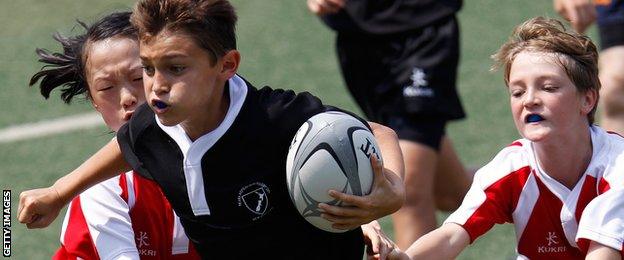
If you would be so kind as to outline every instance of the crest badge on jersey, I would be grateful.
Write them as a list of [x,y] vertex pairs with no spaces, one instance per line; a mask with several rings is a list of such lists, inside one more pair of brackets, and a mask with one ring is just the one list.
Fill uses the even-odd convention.
[[135,238],[137,245],[138,252],[140,256],[150,256],[154,257],[158,254],[156,250],[152,249],[149,240],[148,232],[142,231],[138,231],[138,233]]
[[538,247],[537,249],[538,253],[562,253],[566,251],[566,246],[562,245],[560,245],[560,240],[559,236],[557,236],[556,232],[547,232],[547,234],[545,237],[545,241],[544,245]]
[[240,189],[238,197],[238,206],[240,207],[244,206],[248,210],[258,216],[253,219],[255,220],[262,216],[266,213],[269,203],[269,198],[270,190],[266,184],[260,182],[256,182],[245,186]]

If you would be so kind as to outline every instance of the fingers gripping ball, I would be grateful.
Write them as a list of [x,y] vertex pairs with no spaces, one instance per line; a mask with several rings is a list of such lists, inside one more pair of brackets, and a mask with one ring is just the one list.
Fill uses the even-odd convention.
[[328,191],[331,189],[345,193],[362,196],[370,193],[373,181],[373,171],[370,161],[370,156],[376,156],[381,162],[380,151],[372,133],[363,123],[352,116],[341,112],[325,112],[312,117],[300,127],[291,143],[288,154],[286,167],[288,188],[290,196],[300,214],[310,223],[316,227],[326,231],[337,233],[348,231],[333,228],[331,222],[322,218],[318,206],[319,202],[331,205],[345,206],[341,202],[328,195]]

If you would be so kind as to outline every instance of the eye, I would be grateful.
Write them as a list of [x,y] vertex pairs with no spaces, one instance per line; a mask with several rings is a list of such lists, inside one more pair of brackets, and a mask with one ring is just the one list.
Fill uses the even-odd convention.
[[555,92],[558,88],[557,86],[553,85],[544,85],[543,88],[546,92]]
[[170,67],[170,71],[174,73],[175,74],[180,74],[184,71],[186,67],[184,66],[176,65],[174,65]]
[[154,74],[154,68],[152,66],[144,65],[142,67],[144,72],[147,76],[152,77]]
[[142,81],[143,78],[142,77],[139,77],[135,78],[131,81],[136,82]]
[[99,89],[98,91],[104,91],[109,90],[113,88],[113,86],[107,86],[107,87]]
[[525,91],[517,89],[515,90],[511,90],[510,93],[511,96],[516,98],[521,96],[525,93],[523,92]]

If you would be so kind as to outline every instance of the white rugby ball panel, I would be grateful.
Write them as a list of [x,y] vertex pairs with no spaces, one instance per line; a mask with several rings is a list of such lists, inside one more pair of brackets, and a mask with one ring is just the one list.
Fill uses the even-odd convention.
[[319,149],[310,156],[306,163],[303,164],[298,173],[299,177],[301,183],[315,183],[315,185],[309,185],[301,191],[308,195],[314,201],[321,202],[334,200],[333,198],[327,194],[327,190],[332,189],[343,192],[346,192],[347,178],[337,181],[336,171],[342,171],[342,170],[335,158],[327,149]]
[[295,135],[290,145],[286,163],[287,180],[287,184],[289,189],[293,187],[294,181],[295,176],[293,176],[293,166],[294,158],[296,155],[298,150],[301,145],[303,139],[310,133],[312,124],[310,121],[306,121],[298,130]]

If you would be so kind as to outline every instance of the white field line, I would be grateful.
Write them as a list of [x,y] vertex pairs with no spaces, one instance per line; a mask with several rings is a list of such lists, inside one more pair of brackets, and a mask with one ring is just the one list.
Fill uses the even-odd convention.
[[96,127],[96,126],[105,125],[99,113],[94,112],[89,113],[69,116],[55,119],[17,125],[8,127],[0,130],[0,143],[6,143],[52,135]]

